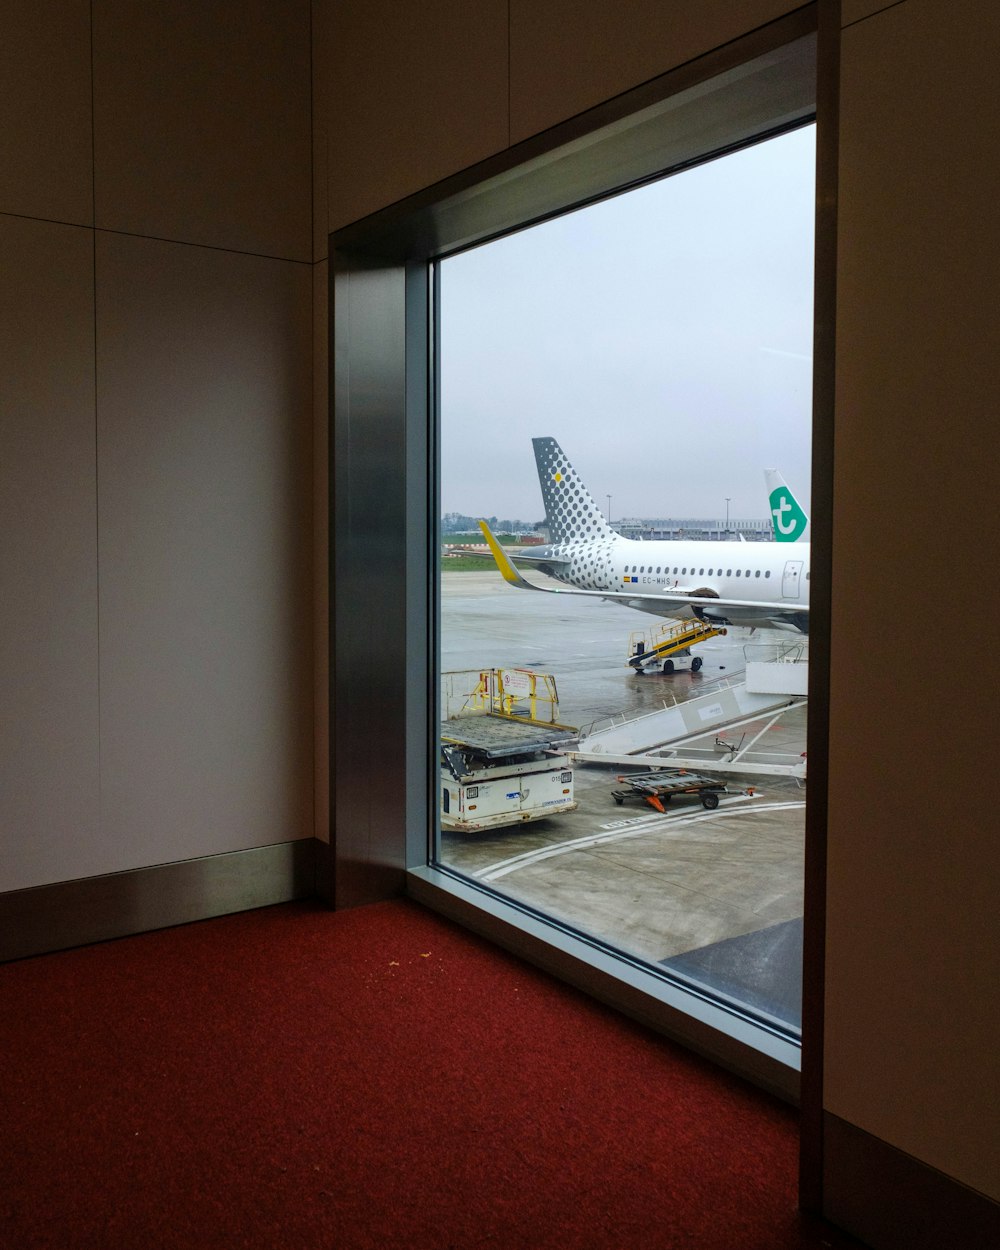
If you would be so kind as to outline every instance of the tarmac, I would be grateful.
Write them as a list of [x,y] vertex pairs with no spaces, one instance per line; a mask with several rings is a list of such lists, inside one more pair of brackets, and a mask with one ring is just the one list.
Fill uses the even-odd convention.
[[[634,796],[617,805],[612,795],[627,767],[576,763],[575,812],[482,833],[442,833],[439,862],[632,956],[702,984],[795,1031],[799,1027],[805,786],[794,778],[723,774],[727,789],[716,810],[705,810],[696,798],[678,797],[660,814]],[[636,675],[627,665],[630,631],[656,628],[659,618],[598,599],[533,594],[510,587],[493,571],[442,574],[442,672],[517,667],[554,675],[559,697],[558,720],[584,730],[609,717],[647,712],[672,701],[709,693],[722,679],[739,679],[751,649],[776,637],[771,631],[732,630],[695,648],[704,661],[700,673]],[[769,747],[797,753],[805,750],[805,708],[770,731]]]

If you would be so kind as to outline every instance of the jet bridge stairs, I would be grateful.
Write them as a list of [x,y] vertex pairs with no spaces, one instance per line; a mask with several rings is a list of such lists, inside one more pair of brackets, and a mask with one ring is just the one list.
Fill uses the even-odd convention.
[[661,708],[631,716],[617,716],[582,730],[571,758],[580,763],[630,764],[726,773],[806,778],[805,736],[808,662],[805,646],[770,648],[745,648],[747,660],[745,672],[714,683],[709,691],[693,699],[664,704]]

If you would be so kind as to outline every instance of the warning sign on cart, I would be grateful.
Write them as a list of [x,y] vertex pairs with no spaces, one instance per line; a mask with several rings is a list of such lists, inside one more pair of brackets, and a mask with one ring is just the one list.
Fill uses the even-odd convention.
[[532,679],[534,675],[528,671],[515,669],[502,669],[502,682],[504,693],[516,696],[529,696],[532,692]]

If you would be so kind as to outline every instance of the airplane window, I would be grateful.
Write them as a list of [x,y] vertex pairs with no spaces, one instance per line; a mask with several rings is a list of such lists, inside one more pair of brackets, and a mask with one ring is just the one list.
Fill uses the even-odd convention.
[[746,570],[746,577],[750,577],[750,570]]
[[761,576],[760,570],[755,571],[755,577],[758,578]]
[[735,575],[736,577],[740,577],[741,576],[741,572],[738,568]]
[[725,572],[727,577],[731,577],[732,575],[732,571],[733,570],[729,569]]
[[661,574],[661,567],[657,565],[656,570],[655,570],[657,574]]
[[771,574],[770,570],[765,571],[765,578],[770,578]]

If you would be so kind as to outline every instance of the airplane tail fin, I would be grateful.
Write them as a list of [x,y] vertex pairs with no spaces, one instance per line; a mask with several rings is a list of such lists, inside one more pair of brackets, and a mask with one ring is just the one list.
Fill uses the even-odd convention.
[[779,542],[805,541],[809,538],[810,522],[807,515],[777,469],[764,469],[775,540]]
[[555,439],[550,437],[540,437],[532,440],[547,524],[552,544],[611,537],[613,532],[607,520]]

